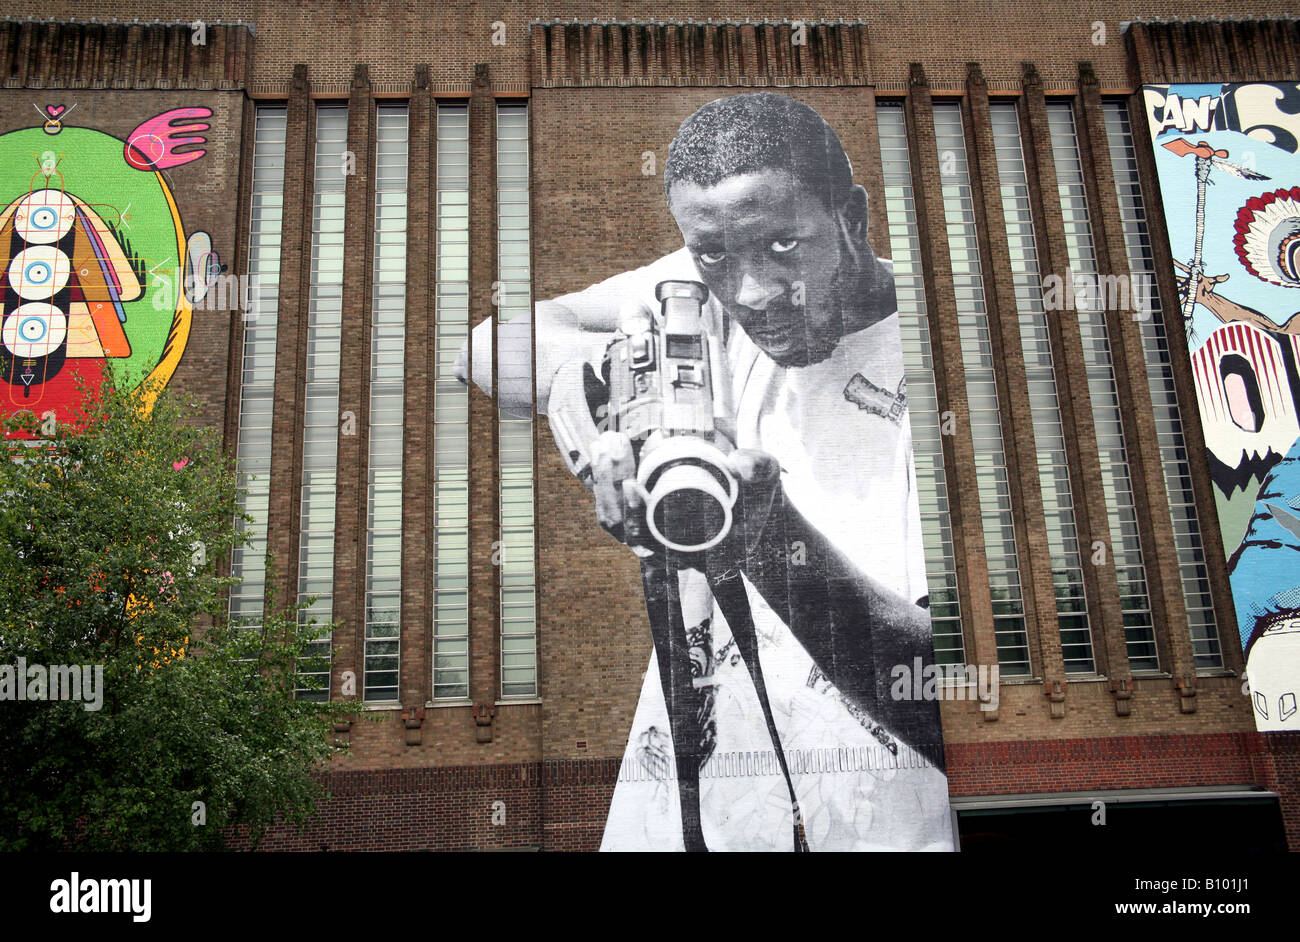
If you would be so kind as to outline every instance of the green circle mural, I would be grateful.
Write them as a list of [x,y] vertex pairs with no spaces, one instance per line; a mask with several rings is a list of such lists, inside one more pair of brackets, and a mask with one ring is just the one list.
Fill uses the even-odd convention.
[[186,285],[204,285],[219,271],[207,232],[186,235],[168,180],[161,171],[202,157],[205,151],[183,148],[200,142],[209,125],[195,122],[212,114],[207,108],[179,108],[143,122],[124,140],[98,130],[62,126],[70,108],[48,105],[45,125],[0,135],[0,379],[7,412],[27,410],[68,420],[78,397],[77,375],[93,388],[104,375],[131,389],[150,378],[165,386],[182,356],[189,333],[192,308]]

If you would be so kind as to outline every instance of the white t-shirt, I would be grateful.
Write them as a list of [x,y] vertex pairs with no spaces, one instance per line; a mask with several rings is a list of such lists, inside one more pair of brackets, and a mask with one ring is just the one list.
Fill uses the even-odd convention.
[[[844,555],[883,586],[914,602],[927,594],[897,315],[844,338],[829,359],[804,368],[780,368],[732,323],[726,346],[736,408],[737,447],[763,449],[778,458],[786,499]],[[946,776],[839,694],[783,622],[746,579],[769,697],[813,850],[952,850]],[[702,681],[712,684],[716,745],[701,777],[701,824],[711,850],[792,850],[790,800],[750,677],[720,610],[712,605],[710,671]],[[669,723],[656,661],[652,651],[603,838],[603,850],[663,850],[683,847]],[[689,253],[684,248],[651,264],[555,300],[579,313],[591,306],[615,309],[634,296],[655,311],[654,286],[665,279],[701,280]],[[699,575],[684,572],[680,578],[684,609],[708,612],[707,586]],[[714,335],[723,336],[722,309],[714,297],[705,308]],[[601,350],[580,351],[598,361]]]
[[[784,491],[801,513],[852,561],[885,586],[915,602],[927,594],[914,475],[898,321],[896,315],[842,339],[830,359],[804,368],[782,368],[765,355],[735,324],[728,332],[727,351],[736,407],[737,447],[766,450],[781,462]],[[581,320],[614,320],[612,313],[633,298],[656,312],[655,285],[667,279],[702,281],[689,251],[683,248],[646,266],[611,277],[584,290],[554,299]],[[712,295],[703,309],[713,335],[724,336],[723,310]],[[594,340],[590,348],[574,352],[599,364],[605,342]],[[503,344],[510,329],[527,339],[518,319],[501,327]],[[487,371],[475,367],[476,378]]]
[[782,466],[782,488],[801,514],[862,570],[893,591],[914,602],[927,594],[923,550],[919,530],[919,510],[911,461],[911,442],[897,315],[843,338],[833,354],[821,363],[799,368],[781,368],[737,328],[727,343],[735,396],[738,447],[760,449],[774,455]]

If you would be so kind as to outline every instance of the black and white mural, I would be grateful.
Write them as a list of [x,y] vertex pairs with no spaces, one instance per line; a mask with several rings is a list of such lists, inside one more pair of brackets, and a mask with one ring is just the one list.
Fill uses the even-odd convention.
[[[934,662],[892,265],[874,251],[868,230],[869,200],[834,129],[811,107],[779,94],[758,93],[718,98],[688,116],[668,148],[663,198],[681,233],[681,247],[576,292],[536,304],[532,325],[519,318],[500,328],[497,356],[518,358],[536,331],[536,399],[570,470],[592,492],[593,520],[639,558],[650,632],[645,640],[648,663],[602,841],[607,850],[951,850],[953,846],[937,699],[919,697],[896,677]],[[529,403],[502,386],[502,408]],[[473,377],[482,384],[491,370],[476,362]]]

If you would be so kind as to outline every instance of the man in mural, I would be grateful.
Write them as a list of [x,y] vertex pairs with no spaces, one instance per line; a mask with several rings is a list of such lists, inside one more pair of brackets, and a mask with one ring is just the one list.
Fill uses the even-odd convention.
[[[1300,527],[1300,439],[1289,444],[1276,442],[1282,453],[1265,446],[1270,466],[1255,495],[1254,506],[1240,543],[1228,558],[1228,568],[1241,645],[1244,653],[1252,707],[1261,728],[1289,730],[1300,727],[1300,707],[1297,702],[1300,683],[1296,668],[1300,663]],[[1196,302],[1225,324],[1244,324],[1265,332],[1267,338],[1300,334],[1300,312],[1292,313],[1282,324],[1247,306],[1219,295],[1216,289],[1231,278],[1228,273],[1213,276],[1203,274],[1197,281]],[[1265,407],[1257,382],[1235,395],[1232,375],[1224,377],[1230,420],[1240,428],[1254,428],[1264,423],[1254,415]],[[1277,278],[1296,275],[1281,268],[1289,256],[1283,250],[1266,257],[1267,262],[1278,262]],[[1282,219],[1292,240],[1300,230],[1300,217],[1293,215]],[[1187,266],[1174,259],[1174,265],[1184,276],[1190,271]],[[1249,468],[1253,462],[1242,452],[1242,466]],[[1189,278],[1180,278],[1180,289],[1186,292]],[[1211,435],[1224,433],[1211,425],[1206,428]],[[1222,465],[1224,473],[1241,472]]]
[[[1202,274],[1197,281],[1196,302],[1208,310],[1220,321],[1226,324],[1241,322],[1277,334],[1300,334],[1300,312],[1293,313],[1282,323],[1272,320],[1259,312],[1218,294],[1217,287],[1230,279],[1231,275],[1226,273],[1215,276]],[[1175,259],[1173,263],[1181,274],[1179,280],[1180,291],[1186,291],[1188,266]]]
[[1228,566],[1241,644],[1244,652],[1252,706],[1262,727],[1285,730],[1300,728],[1300,679],[1295,668],[1300,661],[1300,442],[1295,443],[1284,458],[1270,469],[1256,497],[1255,508],[1241,543],[1230,557]]
[[[605,430],[591,443],[589,479],[601,525],[642,557],[652,631],[663,604],[681,605],[674,652],[658,644],[645,680],[602,846],[607,849],[951,849],[937,703],[890,697],[892,668],[933,660],[892,269],[867,244],[868,201],[833,130],[812,108],[782,96],[760,92],[709,102],[685,121],[670,148],[665,175],[666,199],[686,246],[645,267],[536,306],[539,411],[550,411],[553,429],[567,394],[555,377],[565,363],[588,356],[595,363],[615,331],[633,332],[657,311],[655,287],[665,281],[701,282],[709,290],[703,313],[710,335],[721,340],[731,382],[736,449],[727,460],[740,489],[733,538],[677,573],[667,591],[650,576],[667,555],[648,536],[643,493],[632,483],[638,463],[627,433]],[[500,328],[499,350],[528,343],[527,325],[517,320]],[[529,390],[508,387],[503,376],[501,407],[527,406]],[[673,692],[674,653],[689,658],[691,677]],[[769,760],[784,750],[796,767]],[[491,374],[480,359],[475,378]]]

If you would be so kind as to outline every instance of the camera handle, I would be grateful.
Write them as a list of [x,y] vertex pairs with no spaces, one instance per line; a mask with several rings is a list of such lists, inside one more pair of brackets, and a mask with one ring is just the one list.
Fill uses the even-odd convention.
[[[680,800],[684,846],[687,851],[708,851],[701,828],[699,776],[704,757],[701,741],[702,725],[707,708],[705,692],[695,685],[678,584],[678,569],[688,568],[660,553],[641,560],[643,587],[664,697],[669,717]],[[751,677],[791,800],[793,820],[793,845],[795,852],[809,852],[803,819],[769,701],[758,650],[758,640],[749,600],[739,570],[731,566],[716,566],[714,554],[709,554],[705,568],[712,594],[728,624]]]

